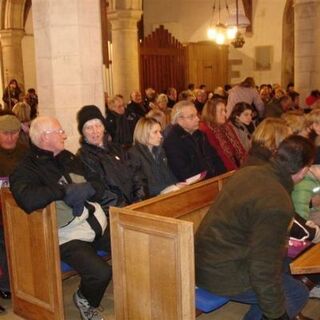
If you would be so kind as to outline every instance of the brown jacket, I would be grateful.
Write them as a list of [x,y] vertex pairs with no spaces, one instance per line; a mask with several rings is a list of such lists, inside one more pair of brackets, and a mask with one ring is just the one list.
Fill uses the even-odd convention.
[[290,196],[293,184],[290,174],[284,168],[280,168],[275,164],[268,164],[263,166],[242,168],[234,174],[223,188],[201,224],[196,235],[196,277],[197,285],[220,295],[235,295],[250,290],[254,290],[258,297],[260,307],[265,315],[271,318],[277,318],[285,312],[284,301],[284,295],[281,281],[282,265],[287,239],[288,228],[293,216],[293,208]]

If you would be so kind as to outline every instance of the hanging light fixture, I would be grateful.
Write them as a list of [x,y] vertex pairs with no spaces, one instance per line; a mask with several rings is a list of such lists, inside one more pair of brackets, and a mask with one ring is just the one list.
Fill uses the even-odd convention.
[[[234,47],[235,48],[242,48],[245,42],[244,38],[240,31],[239,14],[239,5],[238,0],[236,0],[236,25],[237,31],[234,39],[231,43]],[[248,18],[244,15],[243,14],[242,21],[242,26],[245,27],[249,24],[246,24],[249,22]],[[246,18],[247,20],[247,21],[245,20]]]
[[[225,44],[231,41],[231,44],[236,48],[240,48],[245,44],[244,38],[240,30],[247,27],[250,23],[247,17],[245,16],[243,8],[243,3],[240,10],[238,0],[236,0],[235,7],[229,11],[227,0],[224,0],[225,7],[221,7],[221,0],[215,0],[212,9],[212,15],[209,27],[207,33],[209,39],[215,41],[219,45]],[[217,9],[216,4],[219,4]]]
[[[210,25],[207,32],[208,36],[209,39],[214,41],[218,44],[220,45],[224,44],[227,38],[227,29],[226,25],[221,22],[221,0],[216,0],[215,0],[212,9],[212,16],[211,18]],[[216,11],[216,2],[218,1],[218,11]]]

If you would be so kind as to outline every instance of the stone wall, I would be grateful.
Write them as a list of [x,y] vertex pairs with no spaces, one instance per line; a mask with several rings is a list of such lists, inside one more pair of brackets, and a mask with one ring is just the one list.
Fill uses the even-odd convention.
[[[282,42],[282,22],[284,9],[286,0],[253,0],[253,32],[245,36],[246,43],[242,49],[235,49],[231,46],[229,52],[230,68],[229,77],[231,83],[236,83],[246,76],[253,76],[258,84],[263,83],[273,83],[281,81],[281,64]],[[207,40],[207,29],[210,23],[213,1],[201,0],[178,1],[166,0],[148,0],[144,2],[144,28],[146,36],[161,23],[180,41],[184,43],[202,41]],[[263,47],[269,47],[270,55],[271,67],[267,70],[257,70],[256,65],[256,46]],[[259,52],[264,51],[262,47]],[[231,4],[232,0],[227,2]],[[225,1],[221,1],[222,5]]]

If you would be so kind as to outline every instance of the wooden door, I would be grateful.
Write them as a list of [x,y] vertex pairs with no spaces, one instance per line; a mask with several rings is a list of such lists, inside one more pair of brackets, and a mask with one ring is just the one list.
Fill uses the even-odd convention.
[[4,221],[5,237],[10,275],[12,298],[13,312],[28,320],[64,320],[61,277],[57,230],[56,225],[56,216],[54,204],[52,204],[45,209],[34,212],[29,215],[19,208],[9,190],[3,189],[1,191],[3,220]]
[[143,39],[139,46],[140,56],[140,86],[142,93],[146,88],[150,87],[154,88],[157,92],[164,92],[170,87],[175,87],[179,92],[185,88],[185,72],[186,68],[185,63],[185,47],[176,39],[162,26],[161,26],[154,31],[154,32]]
[[228,82],[228,46],[218,46],[212,42],[200,42],[198,43],[189,43],[187,46],[187,66],[188,64],[187,81],[189,83],[193,83],[197,86],[204,84],[206,85],[208,90],[212,91],[218,86],[222,86]]

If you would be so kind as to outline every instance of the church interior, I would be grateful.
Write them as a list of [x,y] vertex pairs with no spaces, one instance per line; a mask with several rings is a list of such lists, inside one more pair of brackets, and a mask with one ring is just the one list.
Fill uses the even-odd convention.
[[[88,105],[98,106],[105,117],[109,106],[120,97],[125,105],[131,102],[133,92],[138,91],[144,100],[148,89],[153,88],[157,94],[166,94],[169,88],[175,88],[177,93],[186,92],[191,84],[198,90],[203,84],[207,94],[215,95],[220,89],[225,92],[226,85],[237,86],[247,77],[253,78],[256,89],[263,85],[285,90],[290,82],[299,95],[301,111],[309,108],[310,92],[320,90],[320,44],[317,39],[320,28],[320,0],[91,0],[0,0],[0,97],[4,96],[11,80],[15,79],[23,95],[34,89],[38,98],[37,115],[57,118],[66,135],[65,148],[76,154],[81,138],[78,131],[77,114],[82,107]],[[202,217],[211,202],[193,212],[180,205],[175,206],[190,216],[181,218],[178,214],[163,214],[163,219],[150,217],[147,210],[165,210],[172,199],[165,196],[163,203],[154,204],[152,199],[145,200],[147,205],[132,204],[127,208],[112,211],[112,239],[117,239],[118,254],[106,263],[118,266],[125,262],[134,265],[130,270],[123,267],[113,275],[119,288],[115,290],[115,282],[109,284],[100,306],[104,319],[157,320],[190,320],[196,318],[200,320],[239,320],[247,313],[248,305],[230,301],[213,312],[196,314],[194,303],[194,292],[188,293],[194,285],[193,251],[193,223],[198,227],[201,221],[195,217],[195,211]],[[0,303],[6,310],[0,317],[5,320],[31,319],[70,320],[80,319],[78,311],[71,298],[79,282],[79,275],[73,275],[56,286],[47,284],[43,278],[43,288],[47,287],[52,291],[44,299],[50,302],[38,302],[35,311],[22,302],[25,292],[35,290],[29,296],[45,295],[39,285],[30,283],[35,280],[28,274],[32,279],[19,289],[12,300],[0,299]],[[140,288],[134,288],[138,280],[142,281],[141,291],[152,292],[155,285],[166,281],[162,272],[158,278],[153,272],[161,267],[167,266],[174,284],[160,284],[165,293],[152,295],[153,299],[159,299],[157,303],[143,295],[134,298],[125,291],[139,292]],[[320,320],[320,298],[309,300],[303,311],[304,316],[293,318],[297,320],[309,319]],[[44,250],[50,250],[52,240],[47,220],[37,221],[43,230],[37,241],[46,241]],[[207,190],[221,190],[222,181],[209,185]],[[237,29],[231,37],[227,33],[228,24]],[[137,269],[148,263],[147,275]],[[37,307],[50,310],[44,318]],[[143,229],[137,241],[132,233]],[[44,273],[52,276],[51,267],[47,265]],[[43,256],[51,262],[53,257],[43,251]],[[135,211],[141,213],[143,224],[135,215]],[[165,238],[164,244],[157,243],[159,236]],[[184,194],[182,199],[186,204],[190,195]],[[52,267],[55,271],[61,266],[56,262]],[[177,299],[168,296],[173,292],[177,292]],[[158,268],[148,261],[153,257]],[[131,303],[136,303],[140,307],[132,308]],[[15,276],[21,280],[15,270],[11,282]],[[219,38],[214,32],[222,31]],[[148,248],[141,244],[148,241]],[[7,104],[2,101],[2,110]],[[159,252],[150,252],[152,247]],[[207,188],[204,181],[202,187]]]

